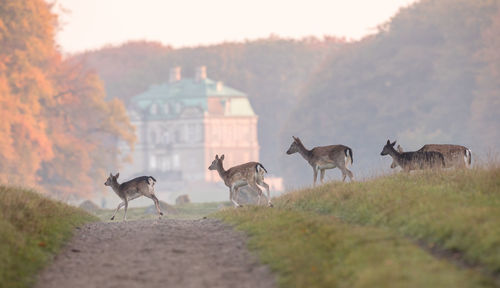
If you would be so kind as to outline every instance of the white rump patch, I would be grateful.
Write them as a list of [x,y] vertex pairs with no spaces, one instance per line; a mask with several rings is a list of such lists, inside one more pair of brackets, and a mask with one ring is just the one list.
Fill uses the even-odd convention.
[[350,158],[350,156],[346,155],[345,156],[345,165],[347,169],[349,167],[351,163]]
[[468,168],[470,168],[469,159],[471,159],[471,153],[470,149],[466,149],[466,152],[464,157],[465,165]]
[[147,180],[148,184],[148,188],[149,192],[154,192],[154,186],[156,182],[152,177],[148,177]]

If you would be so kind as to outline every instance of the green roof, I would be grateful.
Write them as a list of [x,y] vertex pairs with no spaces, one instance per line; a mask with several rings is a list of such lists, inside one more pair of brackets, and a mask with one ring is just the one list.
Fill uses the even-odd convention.
[[231,103],[229,111],[225,114],[228,116],[251,116],[255,115],[250,103],[247,98],[234,98],[236,99],[231,99]]
[[242,92],[207,78],[199,81],[189,78],[173,82],[150,86],[148,90],[131,98],[130,103],[132,109],[138,109],[143,112],[150,111],[153,104],[156,104],[156,113],[149,113],[148,118],[174,118],[178,116],[179,111],[178,107],[195,107],[208,112],[208,97],[216,97],[226,101],[230,101],[230,108],[224,115],[231,116],[253,116],[255,114],[249,102],[246,94]]

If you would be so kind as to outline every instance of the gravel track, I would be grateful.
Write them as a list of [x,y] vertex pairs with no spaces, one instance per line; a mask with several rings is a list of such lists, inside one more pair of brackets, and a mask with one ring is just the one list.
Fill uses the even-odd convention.
[[246,239],[243,233],[238,232],[218,220],[211,219],[193,220],[173,220],[172,219],[105,223],[94,223],[83,226],[50,265],[40,273],[36,287],[40,288],[57,287],[103,287],[248,287],[275,287],[275,279],[267,267],[259,264],[255,256],[246,249]]

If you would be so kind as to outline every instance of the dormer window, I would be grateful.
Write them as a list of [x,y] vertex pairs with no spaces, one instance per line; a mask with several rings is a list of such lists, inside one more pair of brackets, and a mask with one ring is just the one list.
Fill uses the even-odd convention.
[[158,111],[157,111],[158,109],[157,104],[152,104],[150,108],[150,112],[152,115],[156,115]]

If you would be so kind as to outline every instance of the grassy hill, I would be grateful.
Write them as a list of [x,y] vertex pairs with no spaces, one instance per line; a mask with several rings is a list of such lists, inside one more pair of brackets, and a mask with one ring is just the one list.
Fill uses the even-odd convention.
[[99,220],[82,210],[49,199],[33,191],[23,189],[0,186],[0,287],[29,287],[34,282],[36,273],[60,249],[62,245],[72,234],[75,228],[87,222]]
[[250,247],[258,252],[262,260],[278,273],[281,287],[496,287],[500,285],[500,167],[492,167],[460,171],[447,171],[437,174],[430,173],[398,174],[356,183],[331,183],[312,189],[299,190],[275,199],[275,208],[247,207],[240,209],[227,209],[214,215],[245,231],[250,235]]

